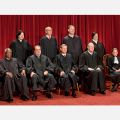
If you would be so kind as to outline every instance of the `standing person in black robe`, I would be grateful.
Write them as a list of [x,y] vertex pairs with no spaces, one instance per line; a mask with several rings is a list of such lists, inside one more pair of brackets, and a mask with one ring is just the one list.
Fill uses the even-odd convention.
[[57,42],[56,38],[52,35],[52,28],[48,26],[45,28],[45,33],[46,35],[42,37],[39,43],[39,44],[41,47],[42,54],[45,55],[51,59],[52,62],[53,60],[57,54]]
[[28,73],[30,76],[32,85],[33,95],[32,100],[36,100],[37,98],[36,90],[37,92],[39,84],[41,86],[46,90],[47,90],[46,95],[48,98],[52,98],[52,91],[55,86],[56,82],[56,80],[55,80],[53,75],[52,74],[54,71],[54,66],[50,60],[47,56],[41,54],[41,47],[38,45],[36,45],[34,49],[34,55],[33,55],[29,57],[28,58],[26,64],[27,69]]
[[80,37],[76,35],[75,34],[75,26],[73,25],[69,25],[68,28],[68,35],[64,37],[64,38],[62,43],[67,45],[68,47],[68,53],[71,54],[74,60],[76,65],[80,64],[79,63],[79,58],[83,51],[82,46],[82,41]]
[[22,62],[18,62],[16,58],[12,58],[12,50],[10,48],[6,48],[5,51],[5,58],[0,61],[0,73],[3,78],[3,100],[5,100],[9,102],[13,101],[13,94],[15,91],[15,89],[18,90],[19,94],[20,92],[21,99],[26,100],[30,99],[29,98],[29,93],[27,85],[27,80],[26,75],[25,68],[23,64],[20,63]]
[[10,45],[11,50],[12,48],[13,53],[13,57],[16,58],[25,65],[27,57],[31,55],[32,53],[32,49],[27,40],[24,39],[24,32],[22,30],[18,30],[16,36],[16,40],[12,41]]
[[119,87],[120,79],[120,57],[118,55],[118,49],[117,48],[113,48],[112,52],[112,56],[108,58],[108,62],[109,72],[112,78],[113,86],[111,90],[112,92],[117,91],[118,85]]
[[101,62],[102,64],[103,58],[103,57],[106,53],[105,48],[103,44],[104,43],[101,43],[98,39],[98,33],[94,32],[92,34],[92,42],[94,45],[94,50],[96,51]]
[[70,87],[72,87],[72,96],[75,97],[76,97],[76,93],[75,93],[77,82],[77,78],[75,74],[76,69],[77,67],[75,65],[72,57],[70,53],[69,55],[67,52],[67,46],[66,44],[62,44],[60,47],[60,54],[57,55],[55,59],[54,63],[56,67],[56,71],[58,72],[58,76],[60,77],[60,84],[62,87],[63,89],[64,87],[65,95],[66,96],[70,95],[69,94]]
[[94,45],[93,43],[89,43],[87,47],[89,49],[83,53],[82,53],[79,65],[80,70],[83,72],[84,76],[84,78],[87,78],[83,80],[85,81],[84,82],[87,88],[87,90],[86,91],[92,95],[95,95],[96,92],[98,87],[99,87],[99,90],[101,94],[105,94],[105,81],[104,76],[102,70],[102,66],[100,61],[98,57],[96,52],[94,50]]

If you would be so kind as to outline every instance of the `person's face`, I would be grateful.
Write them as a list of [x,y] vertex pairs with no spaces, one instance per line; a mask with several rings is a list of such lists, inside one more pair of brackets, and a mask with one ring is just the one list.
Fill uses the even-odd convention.
[[12,58],[12,51],[11,50],[7,50],[6,55],[5,53],[6,58],[10,58],[8,59]]
[[61,53],[66,54],[67,52],[67,46],[62,46],[60,49]]
[[112,56],[117,56],[118,55],[118,51],[117,50],[113,50],[112,54],[114,55]]
[[74,35],[75,33],[75,27],[74,26],[70,26],[68,30],[69,34]]
[[98,40],[98,34],[96,33],[93,37],[94,40]]
[[88,49],[90,52],[94,52],[94,45],[93,44],[89,44]]
[[40,56],[41,54],[41,48],[38,46],[36,46],[34,52],[34,53],[36,56]]
[[52,28],[50,27],[49,26],[46,30],[46,35],[52,35]]
[[18,39],[23,40],[24,38],[24,33],[22,32],[18,37]]

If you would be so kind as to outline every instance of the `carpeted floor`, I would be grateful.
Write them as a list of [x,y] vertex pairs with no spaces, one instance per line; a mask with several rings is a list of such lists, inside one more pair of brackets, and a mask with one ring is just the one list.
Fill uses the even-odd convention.
[[8,103],[4,101],[0,101],[0,105],[120,105],[120,89],[116,92],[111,92],[108,90],[106,91],[106,95],[102,95],[98,93],[97,92],[96,96],[92,96],[87,94],[85,94],[82,92],[80,92],[80,96],[79,94],[78,98],[74,98],[71,96],[65,97],[67,96],[61,95],[59,95],[55,93],[53,94],[54,98],[50,99],[46,98],[42,93],[39,93],[39,95],[37,101],[32,101],[31,99],[27,101],[23,101],[17,97],[15,97],[13,102],[12,103]]

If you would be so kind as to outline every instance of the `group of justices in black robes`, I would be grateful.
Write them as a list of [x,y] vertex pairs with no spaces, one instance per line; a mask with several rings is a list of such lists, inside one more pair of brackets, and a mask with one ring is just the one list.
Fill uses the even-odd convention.
[[[36,87],[38,84],[38,83],[44,87],[42,88],[46,88],[47,90],[46,96],[50,98],[52,97],[51,92],[51,88],[53,88],[55,83],[53,75],[54,75],[54,69],[59,71],[61,70],[57,69],[61,67],[63,71],[59,73],[60,80],[64,79],[62,78],[69,79],[67,82],[68,82],[67,86],[64,84],[65,95],[69,95],[69,91],[68,90],[70,87],[71,85],[72,89],[72,96],[76,96],[75,90],[76,88],[76,80],[77,79],[73,80],[75,77],[77,73],[75,69],[79,69],[81,72],[81,68],[78,67],[80,66],[79,64],[81,60],[81,56],[83,53],[82,45],[82,41],[80,37],[77,35],[75,35],[75,26],[73,25],[69,25],[68,28],[68,35],[64,37],[63,41],[61,42],[66,45],[64,45],[61,47],[60,48],[60,55],[58,52],[58,47],[56,39],[52,34],[52,27],[48,26],[45,29],[45,36],[42,37],[39,42],[40,47],[40,51],[38,52],[41,52],[40,57],[36,57],[36,54],[35,56],[37,50],[34,50],[34,54],[32,55],[33,52],[31,47],[27,40],[24,39],[24,32],[21,30],[18,31],[16,35],[16,40],[12,41],[10,45],[11,50],[12,48],[12,52],[13,58],[16,58],[19,63],[25,66],[26,64],[27,74],[32,82],[33,88],[33,100],[35,100],[37,99],[36,92]],[[105,53],[105,49],[103,45],[103,44],[98,41],[98,34],[94,32],[93,34],[92,32],[92,41],[95,47],[95,50],[100,56],[97,57],[102,59],[102,58]],[[67,47],[67,51],[66,56],[62,56],[62,49],[64,49],[64,47]],[[52,79],[54,81],[50,88],[49,83],[48,81]],[[45,78],[46,83],[47,83],[47,88],[43,81],[43,78]],[[68,62],[68,58],[72,61],[73,62]],[[70,64],[68,67],[66,63],[68,63]],[[38,72],[34,69],[36,69],[41,72]],[[54,66],[52,62],[56,63],[55,64]],[[32,66],[33,64],[34,62],[34,66]],[[27,59],[27,64],[26,62]],[[58,63],[56,62],[59,61]],[[30,72],[33,71],[32,73]],[[42,60],[42,64],[41,62]],[[44,73],[45,71],[45,75]],[[61,75],[62,73],[62,77]]]

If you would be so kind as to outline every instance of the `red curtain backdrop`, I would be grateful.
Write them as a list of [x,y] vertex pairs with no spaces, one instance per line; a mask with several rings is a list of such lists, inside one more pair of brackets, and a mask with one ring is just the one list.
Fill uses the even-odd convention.
[[25,37],[29,42],[32,46],[33,46],[38,43],[40,39],[44,34],[44,28],[47,26],[51,26],[53,29],[53,34],[57,39],[59,45],[60,45],[64,36],[67,35],[67,27],[70,23],[71,24],[75,25],[76,29],[76,34],[82,37],[83,49],[85,49],[88,42],[91,41],[91,33],[94,31],[98,32],[99,36],[99,40],[102,41],[105,46],[107,53],[110,53],[112,48],[115,47],[120,48],[120,16],[118,15],[0,15],[0,57],[2,57],[4,52],[5,47],[9,47],[10,42],[15,39],[17,30],[22,29],[25,33]]

